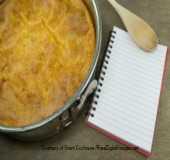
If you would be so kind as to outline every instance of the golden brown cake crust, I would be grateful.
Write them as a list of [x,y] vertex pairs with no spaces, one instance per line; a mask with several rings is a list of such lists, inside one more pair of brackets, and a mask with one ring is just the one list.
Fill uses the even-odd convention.
[[88,10],[82,0],[9,0],[1,7],[0,14],[0,95],[0,125],[15,127],[19,127],[29,125],[37,122],[51,115],[62,107],[75,93],[80,86],[82,82],[86,77],[92,62],[95,45],[95,33],[92,21],[90,16]]

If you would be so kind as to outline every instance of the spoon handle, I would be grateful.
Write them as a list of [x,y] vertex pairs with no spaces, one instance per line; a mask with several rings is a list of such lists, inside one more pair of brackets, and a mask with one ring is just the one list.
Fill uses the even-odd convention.
[[121,10],[122,8],[126,10],[127,10],[127,9],[120,5],[120,4],[115,1],[117,0],[108,0],[112,6],[113,6],[120,16],[121,16]]

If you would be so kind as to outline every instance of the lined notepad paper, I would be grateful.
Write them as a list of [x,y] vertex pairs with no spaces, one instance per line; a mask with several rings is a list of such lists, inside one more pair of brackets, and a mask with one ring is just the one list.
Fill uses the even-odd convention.
[[159,102],[161,87],[165,64],[166,58],[167,47],[160,45],[157,48],[153,53],[146,53],[142,50],[137,47],[126,32],[116,27],[114,27],[113,31],[106,56],[101,73],[97,91],[95,92],[94,100],[88,121],[89,125],[95,128],[101,129],[106,133],[108,133],[114,137],[117,137],[124,142],[131,144],[138,147],[147,154],[151,152],[157,113]]

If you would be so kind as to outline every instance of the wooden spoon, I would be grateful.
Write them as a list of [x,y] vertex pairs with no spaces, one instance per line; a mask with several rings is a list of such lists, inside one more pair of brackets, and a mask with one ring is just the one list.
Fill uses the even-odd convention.
[[112,6],[113,6],[120,16],[130,35],[134,41],[139,47],[148,52],[153,50],[157,46],[158,42],[158,38],[156,34],[150,26],[142,19],[131,12],[130,11],[119,4],[114,0],[108,0]]

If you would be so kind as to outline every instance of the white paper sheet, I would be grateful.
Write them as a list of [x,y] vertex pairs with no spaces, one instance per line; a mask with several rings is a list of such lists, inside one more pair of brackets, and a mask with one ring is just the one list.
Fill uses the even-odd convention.
[[153,138],[159,101],[161,86],[165,63],[166,57],[167,47],[160,45],[153,52],[155,53],[146,53],[142,50],[137,47],[126,32],[114,26],[114,32],[115,38],[111,38],[114,42],[112,46],[109,62],[107,66],[106,74],[104,77],[104,81],[101,81],[103,85],[102,87],[98,86],[101,90],[100,94],[96,91],[100,98],[93,98],[97,101],[97,105],[93,103],[93,107],[95,107],[96,111],[91,110],[95,117],[89,117],[88,121],[93,124],[102,129],[115,135],[120,138],[133,144],[149,152],[151,152]]

